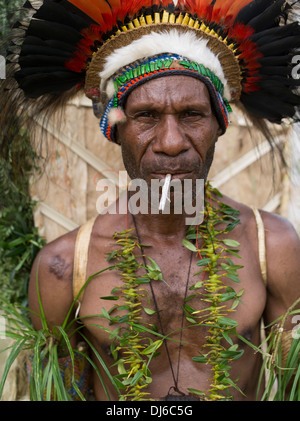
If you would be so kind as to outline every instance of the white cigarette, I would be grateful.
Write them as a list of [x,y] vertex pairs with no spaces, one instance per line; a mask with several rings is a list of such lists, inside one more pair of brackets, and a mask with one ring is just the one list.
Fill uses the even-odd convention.
[[164,183],[162,190],[162,194],[161,199],[159,205],[159,211],[163,211],[165,207],[166,201],[168,197],[169,189],[171,178],[172,177],[169,173],[165,178]]

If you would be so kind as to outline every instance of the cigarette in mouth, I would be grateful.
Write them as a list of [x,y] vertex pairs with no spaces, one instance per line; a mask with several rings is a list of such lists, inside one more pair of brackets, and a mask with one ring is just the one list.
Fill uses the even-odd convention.
[[168,195],[171,178],[172,177],[169,173],[165,178],[163,187],[162,188],[162,194],[161,199],[159,205],[159,211],[163,211],[165,207],[166,201],[168,199]]

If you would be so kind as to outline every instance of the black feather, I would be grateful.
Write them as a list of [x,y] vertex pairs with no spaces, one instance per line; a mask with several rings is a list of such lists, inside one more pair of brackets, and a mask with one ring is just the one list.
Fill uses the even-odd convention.
[[300,78],[297,79],[292,77],[286,77],[278,75],[268,75],[260,74],[260,76],[261,80],[265,80],[274,81],[278,82],[286,86],[286,89],[292,89],[296,87],[300,86]]
[[66,63],[66,58],[61,56],[42,55],[34,54],[35,55],[31,55],[21,56],[19,61],[21,68],[30,67],[45,67],[49,66],[53,67],[58,66],[64,67],[65,61]]
[[78,74],[71,72],[66,71],[64,72],[59,72],[39,74],[35,74],[22,79],[21,87],[24,91],[28,98],[38,98],[45,94],[58,95],[73,87],[77,84],[81,82],[81,78]]
[[278,76],[282,75],[286,75],[286,76],[291,74],[291,67],[286,65],[287,66],[278,66],[272,65],[274,66],[264,66],[259,69],[259,73],[261,74],[270,75],[278,75]]
[[75,29],[65,25],[57,23],[36,20],[32,20],[27,33],[29,35],[36,36],[42,39],[47,40],[51,39],[54,40],[65,40],[63,41],[72,45],[77,44],[81,38],[81,34]]
[[78,14],[68,12],[61,4],[49,0],[45,0],[42,7],[37,12],[34,17],[35,18],[47,21],[52,22],[63,24],[71,27],[79,31],[89,26],[90,24],[90,19],[85,19],[81,16],[77,15]]
[[250,37],[251,40],[256,43],[256,45],[260,46],[275,41],[276,39],[280,39],[285,37],[294,35],[295,36],[299,36],[299,44],[300,42],[300,27],[298,23],[297,22],[293,22],[293,23],[283,26],[273,28],[257,33]]
[[268,7],[264,12],[250,20],[248,23],[249,27],[250,26],[257,32],[270,28],[274,26],[276,22],[276,17],[277,19],[280,15],[282,10],[282,7],[285,2],[285,0],[276,0],[273,4]]
[[263,67],[264,66],[276,66],[285,65],[291,62],[292,54],[286,54],[288,55],[276,56],[272,56],[264,57],[260,58],[257,60],[259,64]]
[[266,119],[274,123],[280,124],[283,118],[291,118],[295,115],[296,111],[294,106],[285,102],[281,99],[277,97],[266,92],[256,92],[250,95],[243,93],[241,97],[241,101],[248,111],[253,115],[258,118]]
[[61,54],[68,54],[72,55],[76,49],[76,46],[73,46],[62,41],[54,40],[43,40],[39,38],[31,36],[28,36],[25,40],[22,46],[22,49],[21,54],[22,54],[26,47],[39,48],[56,50],[61,52]]
[[259,83],[261,90],[276,96],[277,97],[281,99],[281,100],[294,106],[300,106],[300,96],[285,88],[287,87],[283,85],[283,84],[277,81],[271,80],[264,80]]
[[22,45],[22,49],[21,56],[44,55],[55,57],[55,56],[60,57],[64,57],[65,61],[72,57],[72,53],[65,51],[62,49],[58,49],[52,48],[46,45],[42,46],[39,46],[30,44]]
[[257,16],[261,14],[264,10],[272,4],[274,0],[255,0],[250,3],[241,9],[236,18],[235,23],[237,22],[241,22],[247,25],[249,21],[253,19]]
[[292,49],[295,48],[299,47],[299,45],[300,41],[298,36],[290,36],[282,39],[276,40],[270,43],[260,47],[259,50],[264,56],[276,56],[284,54],[284,55],[289,54]]

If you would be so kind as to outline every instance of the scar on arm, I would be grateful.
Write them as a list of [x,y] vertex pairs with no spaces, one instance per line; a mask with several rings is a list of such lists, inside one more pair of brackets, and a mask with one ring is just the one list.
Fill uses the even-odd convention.
[[58,280],[64,279],[63,278],[66,272],[70,266],[70,264],[66,263],[66,261],[59,256],[55,256],[50,266],[50,270],[49,268],[50,273],[54,273]]

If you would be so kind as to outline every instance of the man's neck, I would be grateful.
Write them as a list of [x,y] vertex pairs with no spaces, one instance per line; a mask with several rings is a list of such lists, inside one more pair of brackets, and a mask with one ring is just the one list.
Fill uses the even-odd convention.
[[186,215],[163,214],[161,213],[159,214],[142,214],[132,215],[140,237],[142,241],[144,236],[151,237],[153,242],[167,242],[171,240],[173,241],[177,238],[182,239],[187,229],[186,220]]
[[136,214],[130,211],[131,206],[128,200],[129,196],[123,194],[117,201],[123,210],[127,207],[127,216],[126,221],[127,228],[137,228],[140,237],[142,242],[145,237],[151,239],[151,243],[158,243],[171,241],[175,242],[177,237],[180,244],[189,225],[191,225],[190,221],[193,221],[192,215],[188,215],[184,210],[180,213],[176,213],[170,209],[165,213],[158,210],[159,209],[153,210],[149,204],[148,212],[139,212]]

